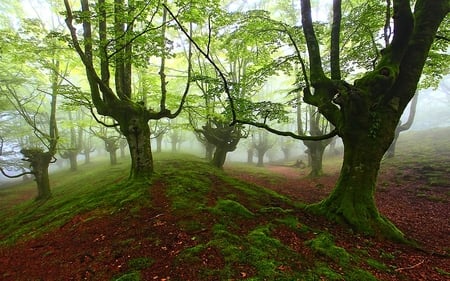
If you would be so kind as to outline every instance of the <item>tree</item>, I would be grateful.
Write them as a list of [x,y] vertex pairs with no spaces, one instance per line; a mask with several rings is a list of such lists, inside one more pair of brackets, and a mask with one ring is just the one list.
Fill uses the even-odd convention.
[[[414,95],[429,51],[435,39],[439,26],[449,11],[450,3],[444,0],[429,1],[421,0],[415,2],[414,12],[412,12],[409,0],[393,0],[393,36],[387,47],[381,51],[374,70],[368,71],[352,84],[345,82],[340,76],[339,42],[341,13],[341,0],[334,1],[333,10],[333,26],[331,34],[331,52],[330,56],[331,78],[325,74],[318,41],[311,17],[311,6],[309,0],[301,0],[302,27],[306,40],[310,65],[308,83],[304,91],[304,101],[318,107],[319,111],[334,125],[344,144],[344,158],[339,178],[333,191],[328,197],[319,203],[311,206],[310,209],[339,221],[344,221],[360,232],[403,240],[403,234],[377,210],[374,200],[375,186],[381,159],[393,140],[396,127],[405,108]],[[313,93],[309,87],[314,88]]]
[[20,19],[20,23],[16,24],[21,28],[1,30],[8,33],[9,37],[2,37],[1,46],[2,52],[2,83],[0,87],[1,93],[6,96],[10,103],[32,131],[36,140],[33,144],[27,143],[20,151],[24,156],[23,160],[29,162],[30,170],[21,174],[32,174],[35,178],[38,191],[37,200],[45,200],[51,197],[48,167],[56,160],[54,156],[57,150],[57,145],[59,137],[56,119],[57,99],[68,73],[68,64],[61,63],[66,50],[59,36],[58,26],[53,26],[49,30],[44,23],[37,19]]
[[257,156],[258,160],[257,165],[259,167],[263,167],[264,165],[264,157],[267,151],[272,148],[275,143],[269,136],[268,132],[264,130],[259,130],[257,132],[256,131],[257,137],[253,139],[253,146],[257,152]]
[[[158,120],[162,118],[175,118],[182,110],[189,88],[190,65],[187,68],[187,81],[185,89],[180,98],[179,108],[172,113],[166,106],[166,100],[168,95],[165,63],[172,54],[171,42],[167,37],[167,29],[166,10],[159,5],[152,5],[148,2],[118,0],[113,2],[102,0],[91,3],[87,0],[81,0],[81,12],[74,13],[68,0],[64,0],[66,11],[66,23],[70,32],[71,42],[85,67],[86,74],[90,87],[92,101],[98,113],[102,115],[112,117],[118,124],[121,132],[127,140],[131,159],[130,179],[149,178],[153,172],[153,160],[150,142],[150,129],[148,124],[149,120]],[[159,111],[149,108],[142,100],[135,99],[140,96],[132,90],[132,68],[138,66],[149,70],[149,62],[152,57],[159,58],[160,94]],[[83,31],[82,40],[79,39],[74,23],[75,20],[81,22]],[[190,53],[187,60],[190,63]],[[96,33],[93,28],[98,28]]]

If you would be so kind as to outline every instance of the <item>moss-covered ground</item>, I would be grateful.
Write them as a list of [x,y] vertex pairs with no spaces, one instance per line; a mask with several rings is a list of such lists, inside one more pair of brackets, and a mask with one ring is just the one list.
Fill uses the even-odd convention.
[[[196,156],[175,154],[155,154],[155,176],[149,182],[131,182],[127,180],[128,163],[124,162],[112,167],[105,161],[81,166],[78,172],[59,172],[52,175],[53,196],[49,201],[37,203],[32,200],[35,188],[32,182],[12,188],[0,189],[0,280],[249,280],[410,280],[415,277],[425,276],[422,280],[447,280],[450,271],[448,249],[433,252],[387,241],[379,241],[354,233],[344,226],[335,224],[306,212],[302,200],[281,189],[290,181],[286,176],[265,168],[249,168],[243,172],[242,163],[237,169],[256,180],[236,176],[232,169],[218,170]],[[442,166],[430,160],[420,181],[413,177],[420,185],[409,194],[418,200],[449,207],[448,194],[433,191],[447,181],[441,172]],[[408,171],[399,177],[401,162],[408,166],[408,158],[393,160],[383,170],[386,175],[380,182],[380,193],[386,195],[407,179],[412,179]],[[298,189],[311,184],[310,192],[326,193],[329,188],[325,183],[312,183],[309,178],[302,182],[301,178],[296,180]],[[388,214],[395,205],[395,199],[391,203],[379,202],[382,211]],[[402,229],[405,224],[398,222]]]

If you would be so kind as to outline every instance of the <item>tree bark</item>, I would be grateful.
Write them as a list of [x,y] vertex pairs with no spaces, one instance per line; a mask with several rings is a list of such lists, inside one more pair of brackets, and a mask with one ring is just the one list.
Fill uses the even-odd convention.
[[228,153],[228,150],[222,147],[216,147],[216,148],[212,161],[211,160],[212,165],[218,168],[222,168],[225,162],[227,153]]
[[304,143],[308,148],[308,154],[310,162],[309,164],[311,168],[311,170],[309,174],[310,177],[319,177],[323,175],[323,157],[325,149],[329,143],[328,139],[321,141],[304,141]]
[[68,152],[68,156],[70,163],[70,171],[77,171],[78,165],[77,159],[78,153],[78,151],[75,151],[71,150]]
[[125,118],[120,122],[120,128],[128,143],[130,154],[132,165],[131,163],[130,177],[131,179],[150,178],[153,173],[153,160],[151,148],[150,131],[148,124],[148,119],[143,116],[129,114],[130,118]]
[[[359,232],[370,235],[386,237],[394,240],[403,241],[403,233],[379,213],[375,203],[374,196],[377,178],[381,160],[384,154],[384,149],[373,149],[375,144],[378,147],[386,147],[390,140],[381,137],[376,141],[365,138],[352,138],[344,140],[344,158],[339,178],[333,191],[329,197],[318,203],[309,206],[308,209],[324,214],[331,219],[346,223]],[[380,141],[384,143],[380,145]]]
[[248,148],[247,151],[247,162],[248,164],[252,164],[253,163],[254,149],[252,148]]
[[394,139],[390,146],[385,155],[387,158],[391,158],[395,156],[396,143],[401,132],[405,131],[410,129],[414,121],[416,110],[418,99],[418,93],[416,93],[411,101],[409,113],[407,121],[403,124],[399,124],[396,129],[395,132]]
[[53,157],[53,154],[49,152],[44,152],[39,149],[22,149],[21,152],[26,158],[23,160],[30,162],[31,170],[35,178],[36,183],[38,192],[36,200],[46,200],[50,198],[52,194],[51,194],[49,177],[48,168],[51,161]]
[[161,151],[162,153],[162,142],[164,135],[165,134],[160,133],[162,134],[160,134],[156,137],[156,141],[157,147],[156,152],[160,153]]
[[264,165],[264,156],[267,150],[263,149],[257,149],[258,160],[257,165],[259,167],[263,167]]

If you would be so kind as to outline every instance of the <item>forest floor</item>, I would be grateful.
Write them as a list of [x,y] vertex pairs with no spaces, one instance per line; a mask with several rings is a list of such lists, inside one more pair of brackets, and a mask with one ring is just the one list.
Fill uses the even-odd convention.
[[[250,168],[244,165],[228,165],[223,174],[206,168],[206,164],[193,162],[185,172],[180,171],[181,162],[170,160],[160,162],[168,167],[158,173],[157,179],[149,186],[145,187],[149,202],[129,197],[116,202],[113,208],[94,201],[96,207],[85,211],[76,209],[77,201],[69,211],[74,213],[56,227],[34,235],[39,226],[32,226],[27,232],[17,234],[10,244],[0,245],[0,280],[9,280],[217,280],[450,280],[450,151],[444,150],[438,152],[439,159],[427,152],[416,155],[420,161],[400,157],[382,164],[376,194],[376,202],[381,213],[391,220],[407,237],[417,242],[420,248],[372,238],[353,233],[345,227],[305,212],[296,202],[311,203],[319,201],[329,194],[338,176],[338,164],[326,167],[327,174],[319,178],[307,178],[308,169],[299,169],[286,166],[268,165],[263,168]],[[44,215],[31,214],[21,219],[23,225]],[[15,197],[18,202],[32,196],[30,190]],[[47,224],[57,220],[62,214],[58,213],[48,219]],[[12,238],[3,232],[0,239],[6,241]]]

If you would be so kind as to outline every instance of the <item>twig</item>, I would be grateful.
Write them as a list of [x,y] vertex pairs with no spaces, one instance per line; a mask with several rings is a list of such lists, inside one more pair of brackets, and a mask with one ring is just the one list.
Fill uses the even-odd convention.
[[418,263],[414,265],[406,267],[398,268],[394,270],[397,272],[399,272],[405,270],[409,270],[419,266],[424,263],[425,260],[423,260]]

